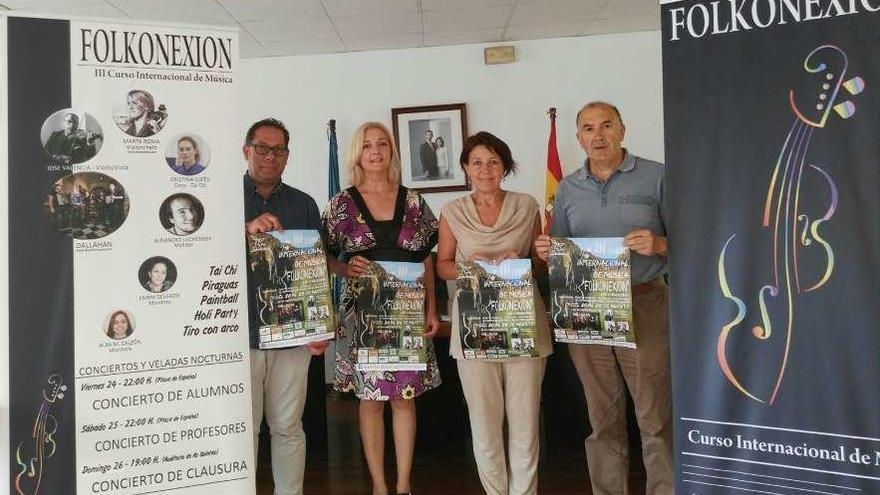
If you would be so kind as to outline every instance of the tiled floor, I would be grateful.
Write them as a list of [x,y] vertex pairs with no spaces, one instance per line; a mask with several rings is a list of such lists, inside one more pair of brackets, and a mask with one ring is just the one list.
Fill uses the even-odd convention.
[[[357,401],[329,397],[327,401],[328,448],[310,449],[305,474],[305,494],[355,495],[370,494],[369,474],[362,456],[357,425]],[[421,437],[417,445],[413,471],[413,493],[420,495],[482,494],[466,431],[460,436],[432,442]],[[584,470],[584,456],[580,441],[571,442],[567,445],[549,445],[545,437],[542,441],[542,456],[539,467],[539,493],[548,495],[591,494]],[[258,495],[272,495],[271,469],[264,457],[258,471]],[[644,486],[644,479],[641,464],[633,465],[632,486]],[[393,481],[394,470],[391,446],[387,443],[386,474]],[[430,428],[430,425],[419,424],[419,428]],[[643,495],[642,491],[633,491],[633,495]]]

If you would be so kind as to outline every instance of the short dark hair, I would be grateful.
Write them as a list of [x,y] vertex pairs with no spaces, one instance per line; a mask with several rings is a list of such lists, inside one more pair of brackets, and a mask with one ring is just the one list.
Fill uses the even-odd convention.
[[262,127],[271,127],[279,130],[283,133],[285,142],[285,147],[289,147],[289,140],[290,136],[289,132],[285,126],[279,119],[271,118],[265,118],[256,122],[251,125],[246,134],[245,145],[250,144],[257,130]]
[[612,110],[617,117],[620,123],[623,124],[622,117],[618,108],[614,105],[605,101],[595,100],[597,101],[592,101],[584,105],[578,112],[576,116],[576,128],[579,132],[580,126],[579,122],[580,116],[584,111],[588,109],[600,107],[604,107]]
[[509,147],[503,140],[488,132],[484,131],[480,131],[475,134],[470,136],[465,140],[459,160],[460,165],[464,171],[468,162],[470,152],[478,146],[483,146],[499,156],[502,162],[504,172],[502,177],[506,177],[517,170],[517,165],[512,157],[512,153]]
[[196,212],[197,218],[198,216],[197,223],[200,227],[204,220],[204,207],[201,202],[193,195],[186,193],[175,193],[165,199],[160,206],[160,222],[165,229],[167,230],[172,228],[171,220],[173,217],[173,213],[171,209],[171,203],[176,200],[181,199],[185,199],[192,205]]

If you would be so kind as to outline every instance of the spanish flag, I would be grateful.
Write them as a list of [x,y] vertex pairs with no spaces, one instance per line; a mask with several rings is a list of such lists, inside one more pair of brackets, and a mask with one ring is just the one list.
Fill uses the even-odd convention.
[[550,116],[550,132],[548,141],[547,156],[547,167],[545,187],[545,218],[544,233],[548,233],[552,219],[552,211],[557,187],[562,179],[561,163],[559,158],[556,141],[556,108],[551,108],[547,111]]

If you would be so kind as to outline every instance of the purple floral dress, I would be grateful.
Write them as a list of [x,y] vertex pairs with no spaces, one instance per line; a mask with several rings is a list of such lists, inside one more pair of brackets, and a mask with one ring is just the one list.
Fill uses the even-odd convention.
[[[387,222],[375,222],[356,188],[349,188],[335,195],[330,201],[323,215],[323,234],[327,251],[337,256],[343,253],[347,256],[376,254],[375,259],[385,259],[393,261],[422,261],[437,243],[438,221],[421,196],[416,192],[400,186],[393,220]],[[431,339],[426,340],[427,371],[357,371],[355,367],[357,350],[352,335],[355,324],[356,298],[347,279],[340,303],[341,322],[337,329],[334,389],[342,392],[354,392],[358,398],[369,400],[412,399],[440,385],[441,380]]]

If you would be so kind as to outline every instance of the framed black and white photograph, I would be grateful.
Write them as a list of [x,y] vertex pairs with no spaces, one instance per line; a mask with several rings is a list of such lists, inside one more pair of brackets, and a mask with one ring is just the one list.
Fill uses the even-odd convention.
[[423,192],[439,192],[468,190],[469,186],[465,175],[458,162],[467,133],[465,103],[455,104],[397,108],[392,108],[392,119],[394,136],[400,152],[402,181],[404,186]]

